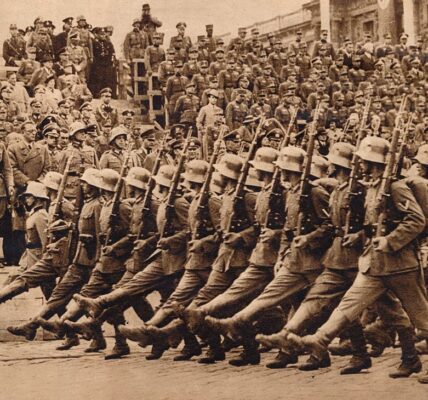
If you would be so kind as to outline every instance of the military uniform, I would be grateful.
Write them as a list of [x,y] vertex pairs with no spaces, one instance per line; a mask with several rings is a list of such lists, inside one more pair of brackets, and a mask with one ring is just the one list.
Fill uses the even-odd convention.
[[195,123],[200,107],[200,99],[195,95],[189,94],[185,94],[187,95],[180,96],[177,100],[175,105],[174,112],[175,119],[181,122],[191,123]]
[[107,151],[102,154],[99,163],[100,169],[107,168],[112,169],[119,173],[120,173],[124,160],[124,152],[121,150],[115,148]]
[[238,128],[243,125],[242,124],[246,116],[249,112],[248,106],[245,102],[239,103],[236,100],[231,102],[227,105],[225,113],[226,123],[231,131]]
[[86,82],[86,70],[88,62],[87,54],[82,46],[76,45],[70,45],[66,48],[69,53],[69,59],[77,72],[81,82]]
[[15,61],[20,61],[25,58],[26,50],[26,43],[24,39],[19,35],[12,36],[11,38],[7,39],[3,42],[3,50],[2,54],[5,61],[5,66],[13,66],[15,67],[19,65]]
[[175,111],[177,101],[181,96],[185,94],[185,88],[189,81],[187,77],[180,75],[175,75],[168,78],[166,88],[165,95],[168,100],[169,104],[169,110],[170,116],[173,116]]
[[145,49],[149,46],[149,39],[146,33],[135,29],[128,33],[125,38],[123,47],[125,58],[132,61],[133,59],[144,58]]

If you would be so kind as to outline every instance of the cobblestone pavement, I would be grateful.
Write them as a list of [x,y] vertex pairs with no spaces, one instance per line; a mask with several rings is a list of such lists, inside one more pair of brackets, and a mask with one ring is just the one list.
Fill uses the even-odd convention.
[[[0,400],[78,400],[82,399],[99,400],[173,400],[207,400],[216,399],[259,400],[282,399],[304,400],[329,399],[398,400],[411,399],[428,399],[428,387],[417,382],[416,375],[408,379],[398,380],[389,379],[387,375],[399,362],[399,351],[391,348],[380,358],[374,360],[374,366],[368,372],[352,376],[339,376],[339,369],[347,363],[347,358],[333,357],[332,367],[313,372],[299,372],[295,366],[282,370],[272,370],[265,368],[264,364],[275,356],[273,352],[263,355],[261,365],[241,368],[229,366],[227,361],[208,366],[200,365],[193,361],[183,362],[173,362],[172,358],[179,350],[168,351],[161,360],[146,361],[143,356],[149,351],[132,344],[132,354],[121,360],[104,361],[102,354],[89,354],[82,353],[87,344],[84,340],[79,347],[66,352],[55,351],[58,341],[49,342],[0,343],[0,373],[1,383]],[[108,338],[108,348],[112,348],[112,340]]]

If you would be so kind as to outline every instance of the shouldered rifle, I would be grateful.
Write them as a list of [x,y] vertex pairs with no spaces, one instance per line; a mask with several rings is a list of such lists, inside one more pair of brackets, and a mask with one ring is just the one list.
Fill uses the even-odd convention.
[[376,237],[384,236],[386,233],[387,205],[387,201],[391,194],[391,188],[392,184],[395,180],[394,172],[396,168],[397,158],[397,151],[401,127],[402,125],[402,115],[405,111],[407,100],[407,96],[405,96],[402,101],[398,114],[396,118],[395,127],[392,136],[389,150],[387,156],[387,163],[381,179],[380,187],[377,195],[375,208],[378,212],[378,219],[376,225]]
[[143,201],[142,213],[141,217],[141,221],[138,232],[136,238],[137,240],[144,239],[149,233],[146,229],[145,221],[146,221],[150,213],[150,208],[153,191],[155,187],[155,182],[154,177],[157,173],[161,165],[162,158],[166,150],[166,144],[168,141],[170,134],[169,130],[168,132],[164,137],[162,141],[161,145],[158,149],[157,155],[152,169],[151,175],[147,184],[147,189]]
[[196,227],[192,235],[192,240],[199,239],[208,235],[207,229],[209,224],[207,221],[209,218],[208,203],[210,195],[210,185],[212,177],[214,170],[214,166],[219,158],[223,137],[226,130],[223,125],[220,130],[219,135],[215,143],[213,152],[210,159],[210,163],[208,169],[206,177],[201,189],[200,194],[198,201],[196,213]]
[[[272,179],[268,202],[269,205],[262,228],[275,229],[280,229],[283,225],[284,222],[281,217],[282,194],[283,195],[281,180],[281,170],[276,165]],[[295,107],[286,131],[278,120],[273,119],[284,133],[283,139],[280,143],[278,150],[280,150],[288,145],[290,141],[291,129],[297,114],[297,107]]]
[[297,236],[304,234],[306,226],[310,221],[308,221],[308,215],[307,211],[310,200],[310,193],[311,189],[310,180],[310,174],[313,155],[315,148],[315,135],[318,121],[321,111],[321,100],[317,105],[314,114],[312,123],[308,131],[308,138],[306,155],[303,167],[303,172],[301,178],[299,192],[299,209],[296,233]]
[[74,148],[71,154],[68,158],[64,169],[60,184],[58,190],[57,196],[56,198],[56,202],[53,214],[53,220],[50,222],[53,222],[61,218],[62,211],[61,211],[64,198],[65,187],[67,182],[68,177],[70,170],[72,159],[74,155]]
[[249,161],[253,159],[260,142],[260,135],[265,119],[262,117],[257,128],[247,155],[242,167],[240,176],[234,192],[232,212],[226,228],[225,233],[239,232],[246,228],[250,223],[246,215],[245,208],[243,201],[245,193],[245,184],[250,169],[250,165]]
[[[360,165],[358,157],[354,151],[351,163],[352,167],[351,172],[349,178],[348,188],[348,192],[349,200],[347,206],[347,210],[345,218],[344,235],[351,233],[352,213],[351,200],[361,194],[358,190],[358,182]],[[356,151],[358,149],[363,138],[364,129],[365,129],[371,105],[371,98],[366,101],[364,108],[362,117],[357,136]]]
[[174,207],[180,181],[181,174],[184,167],[184,163],[186,159],[186,155],[190,141],[192,137],[192,128],[190,127],[181,153],[177,165],[176,170],[172,179],[171,185],[167,196],[166,205],[166,209],[165,222],[162,231],[158,233],[160,233],[160,239],[170,236],[174,234],[173,220],[174,212]]
[[125,153],[123,163],[121,167],[120,174],[119,178],[116,184],[114,194],[112,200],[112,206],[109,218],[108,229],[105,240],[104,245],[107,246],[112,244],[116,227],[119,221],[120,216],[119,214],[121,198],[124,185],[124,177],[128,167],[128,163],[130,155],[130,145]]
[[413,121],[413,114],[409,114],[408,120],[407,122],[402,136],[397,155],[397,162],[395,166],[394,175],[396,179],[400,179],[402,171],[407,148],[407,141],[411,125]]

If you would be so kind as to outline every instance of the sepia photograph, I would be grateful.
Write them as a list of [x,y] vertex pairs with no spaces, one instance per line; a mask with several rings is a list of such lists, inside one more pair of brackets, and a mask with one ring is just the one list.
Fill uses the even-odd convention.
[[0,31],[0,400],[405,400],[428,399],[428,0],[148,0],[1,0]]

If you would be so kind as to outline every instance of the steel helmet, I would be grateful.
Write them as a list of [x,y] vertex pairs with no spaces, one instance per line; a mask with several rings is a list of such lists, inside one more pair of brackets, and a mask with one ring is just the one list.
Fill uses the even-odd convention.
[[240,175],[243,164],[243,160],[238,156],[234,154],[230,154],[226,153],[221,159],[219,163],[214,165],[215,169],[222,175],[226,177],[234,180],[238,180]]
[[116,185],[120,178],[120,177],[119,173],[112,169],[106,168],[101,170],[100,171],[100,189],[106,190],[107,191],[114,192]]
[[125,136],[125,138],[127,137],[127,133],[124,127],[119,126],[112,129],[109,137],[108,144],[111,145],[116,138],[120,136]]
[[428,144],[423,144],[425,145],[420,146],[418,150],[416,157],[415,155],[415,160],[424,165],[428,165]]
[[360,146],[356,153],[362,160],[376,163],[385,164],[388,152],[390,147],[390,143],[385,139],[378,137],[374,136],[370,136],[365,138],[361,141]]
[[86,133],[86,126],[84,123],[77,121],[71,124],[69,128],[70,134],[69,132],[69,137],[72,138],[78,133]]
[[274,163],[278,157],[278,151],[270,147],[260,147],[256,152],[254,159],[249,163],[256,169],[262,171],[273,173],[275,168]]
[[45,185],[39,182],[33,181],[29,181],[27,185],[27,187],[25,191],[21,196],[23,196],[30,195],[36,198],[48,200],[48,198]]
[[147,169],[140,167],[132,167],[129,171],[125,179],[126,184],[143,190],[147,189],[147,185],[150,179],[151,174],[150,173]]
[[199,160],[195,159],[190,161],[187,163],[185,173],[183,174],[183,178],[190,182],[203,183],[205,180],[209,165],[205,160]]
[[310,175],[316,178],[321,178],[326,176],[328,169],[329,164],[327,160],[323,157],[317,155],[313,155],[312,162],[310,170]]
[[327,157],[328,161],[332,164],[348,169],[352,169],[352,161],[353,155],[356,150],[355,146],[351,145],[350,143],[344,142],[338,142],[333,145]]
[[278,158],[275,164],[280,168],[284,170],[295,172],[303,172],[303,166],[306,153],[303,149],[293,146],[287,146],[282,149]]
[[57,172],[53,171],[49,171],[45,176],[42,182],[45,186],[47,188],[57,191],[59,188],[63,175]]
[[159,185],[165,186],[166,187],[170,187],[172,179],[176,170],[176,168],[170,165],[164,165],[159,168],[159,169],[158,173],[154,176],[155,182]]
[[102,186],[101,179],[100,170],[93,168],[89,168],[84,171],[84,172],[80,179],[90,185],[99,188],[103,187]]

